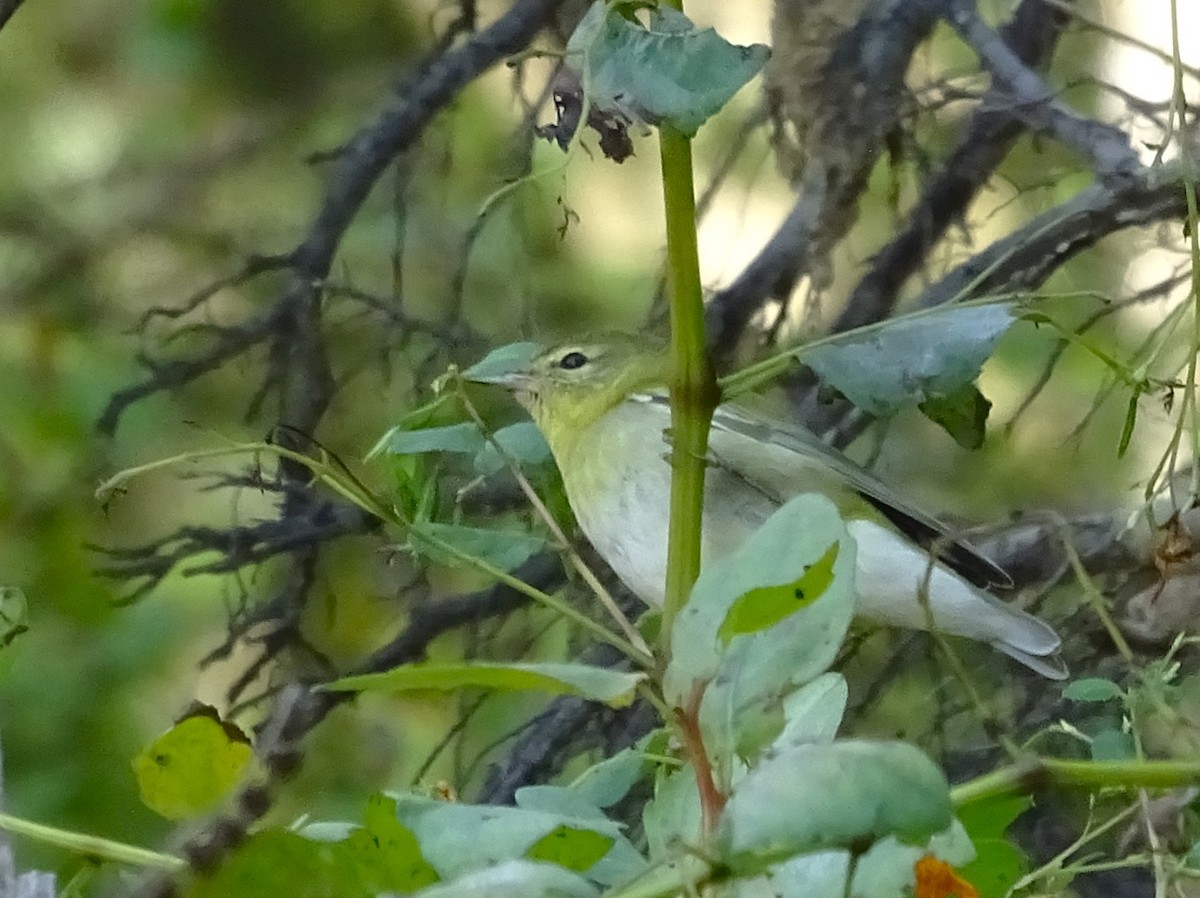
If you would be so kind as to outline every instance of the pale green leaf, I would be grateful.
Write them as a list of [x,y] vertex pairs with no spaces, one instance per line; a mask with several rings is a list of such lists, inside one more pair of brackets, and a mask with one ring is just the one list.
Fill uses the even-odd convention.
[[701,808],[694,770],[690,765],[678,770],[660,772],[655,783],[654,795],[643,809],[643,826],[651,860],[658,861],[668,858],[678,845],[699,844],[701,837]]
[[844,716],[848,695],[848,689],[844,676],[835,672],[828,672],[799,688],[786,697],[783,706],[784,728],[772,745],[774,749],[781,749],[787,746],[813,742],[828,742],[833,740]]
[[[622,834],[620,824],[608,819],[594,807],[581,816],[514,807],[485,806],[440,802],[417,796],[402,796],[397,799],[397,814],[400,822],[416,834],[424,855],[446,881],[514,859],[527,860],[527,853],[536,846],[547,852],[546,837],[562,828],[569,831],[588,832],[610,841],[610,848],[585,871],[589,879],[604,884],[625,880],[645,868],[645,861]],[[582,861],[585,847],[598,848],[600,839],[573,835],[566,840],[572,843],[573,859]]]
[[621,800],[644,775],[648,765],[642,749],[638,747],[625,749],[591,766],[577,777],[568,787],[598,807],[607,808]]
[[393,430],[389,432],[386,446],[388,452],[397,455],[405,455],[432,452],[446,452],[462,454],[476,454],[486,445],[483,435],[473,423],[460,423],[451,425],[413,430]]
[[996,303],[980,306],[950,307],[933,312],[898,318],[866,333],[848,333],[844,338],[797,351],[798,358],[850,401],[873,416],[887,416],[906,405],[917,404],[938,397],[954,396],[978,378],[981,368],[1013,321],[1015,303]]
[[1115,761],[1127,761],[1136,757],[1136,748],[1131,735],[1116,729],[1107,729],[1097,734],[1092,740],[1090,748],[1092,760],[1100,762]]
[[365,460],[369,460],[387,451],[391,439],[396,432],[421,430],[455,422],[461,419],[457,396],[451,393],[444,393],[424,405],[406,412],[395,425],[385,433],[365,456]]
[[[531,421],[523,421],[502,428],[493,434],[493,438],[505,455],[523,468],[534,467],[548,463],[551,459],[550,449],[539,428]],[[479,451],[474,460],[475,470],[482,475],[490,475],[502,469],[505,465],[505,459],[493,444],[487,442]]]
[[[663,683],[668,702],[683,707],[698,682],[708,682],[700,708],[701,729],[721,784],[730,784],[737,758],[750,758],[775,738],[784,725],[783,700],[791,691],[824,672],[835,658],[851,620],[855,599],[853,589],[855,546],[833,504],[822,495],[806,494],[791,499],[733,554],[705,567],[672,632],[673,652]],[[782,604],[796,609],[765,629],[722,640],[731,609],[738,607],[743,620],[750,620],[742,596],[783,584]],[[795,602],[794,586],[808,577],[819,596],[809,604]],[[771,600],[771,591],[757,593]]]
[[867,845],[891,835],[908,844],[922,844],[952,823],[949,787],[940,769],[918,749],[902,742],[843,741],[826,744],[791,745],[758,762],[738,784],[723,814],[716,840],[724,860],[739,871],[756,872],[795,855],[825,849]]
[[1077,679],[1069,684],[1063,689],[1063,697],[1069,700],[1083,702],[1101,702],[1123,697],[1123,692],[1117,684],[1108,679],[1095,677]]
[[605,114],[618,114],[632,122],[667,123],[690,136],[762,68],[770,54],[765,45],[737,46],[726,41],[712,29],[699,29],[679,11],[659,4],[650,10],[648,27],[597,0],[576,28],[567,46],[567,63],[578,71],[594,108]]
[[495,567],[507,571],[520,566],[531,556],[545,547],[545,539],[522,531],[478,528],[424,521],[418,521],[409,526],[409,547],[439,563],[454,566],[468,563],[438,543],[447,545],[467,556],[482,560]]
[[[668,702],[683,706],[697,681],[712,680],[728,653],[744,645],[761,655],[769,655],[775,668],[790,668],[789,681],[801,683],[824,671],[833,658],[849,624],[853,609],[854,545],[833,503],[819,494],[801,494],[783,505],[736,552],[704,567],[672,631],[672,658],[663,683]],[[805,577],[814,566],[831,557],[833,578],[816,601],[802,606],[765,631],[738,636],[728,643],[721,637],[732,609],[747,595],[767,587],[790,586]],[[788,658],[788,665],[778,664],[779,658]]]
[[594,898],[600,894],[599,890],[585,878],[553,864],[520,859],[510,859],[486,868],[469,872],[451,881],[432,886],[412,894],[412,898]]
[[972,844],[960,825],[955,821],[947,830],[932,837],[926,845],[917,846],[905,845],[891,837],[877,841],[856,859],[851,890],[845,888],[845,880],[849,870],[850,852],[845,850],[828,850],[805,853],[771,866],[761,876],[737,880],[739,887],[732,893],[738,898],[844,898],[848,894],[861,898],[912,898],[916,884],[914,866],[923,855],[930,854],[954,866],[968,862],[973,855]]
[[344,677],[327,684],[324,688],[333,691],[383,691],[394,692],[431,690],[450,691],[472,687],[495,690],[534,690],[559,695],[574,695],[618,707],[629,705],[633,698],[638,684],[646,675],[571,663],[425,662],[401,666],[384,672]]
[[555,816],[564,822],[533,844],[525,856],[532,860],[552,860],[578,872],[588,872],[589,878],[602,882],[624,882],[645,870],[646,860],[627,840],[612,838],[605,828],[612,822],[602,809],[581,792],[568,787],[542,785],[520,788],[515,795],[516,806],[523,811],[540,812]]

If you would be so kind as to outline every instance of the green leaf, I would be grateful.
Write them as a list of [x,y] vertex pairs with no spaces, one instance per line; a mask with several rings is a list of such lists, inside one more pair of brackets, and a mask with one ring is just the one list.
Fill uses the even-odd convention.
[[[577,777],[568,788],[596,806],[602,808],[608,808],[620,801],[645,774],[648,766],[643,749],[638,747],[625,749],[591,766]],[[645,738],[639,742],[639,747],[646,742]]]
[[953,397],[978,378],[983,364],[1014,320],[1015,301],[977,306],[957,307],[902,317],[864,333],[850,333],[841,339],[796,351],[799,359],[854,404],[875,417],[889,416],[905,405],[921,403],[937,397]]
[[1185,862],[1188,868],[1192,870],[1200,870],[1200,842],[1194,842],[1185,855]]
[[402,430],[394,428],[389,432],[386,447],[388,452],[398,455],[405,455],[432,452],[447,452],[463,454],[476,454],[486,445],[484,437],[474,423],[460,423],[451,425],[413,430]]
[[557,865],[513,858],[484,869],[469,872],[454,880],[413,893],[412,898],[594,898],[600,894],[599,890],[586,879]]
[[643,825],[651,861],[662,861],[670,858],[680,845],[700,844],[702,822],[700,800],[693,767],[689,765],[679,770],[662,771],[656,779],[654,796],[643,808]]
[[1123,761],[1135,758],[1136,754],[1134,743],[1131,735],[1116,729],[1109,729],[1101,732],[1093,737],[1090,748],[1092,760],[1100,762],[1107,761]]
[[790,583],[753,589],[739,597],[730,608],[718,631],[718,637],[726,645],[736,636],[765,630],[817,600],[833,582],[833,569],[841,544],[835,541],[818,560],[806,567],[802,575]]
[[191,898],[273,898],[278,895],[301,898],[373,898],[383,892],[408,894],[437,882],[438,874],[424,858],[414,833],[397,820],[395,798],[377,794],[368,801],[362,826],[339,823],[308,824],[302,831],[264,830],[254,833],[213,873],[197,880],[193,889],[185,894]]
[[441,663],[426,662],[401,666],[385,672],[344,677],[327,684],[323,688],[332,691],[384,691],[393,692],[434,690],[449,691],[472,687],[496,690],[536,690],[558,695],[574,695],[618,707],[628,706],[633,699],[638,683],[645,679],[645,675],[571,663],[513,663],[475,662]]
[[1023,853],[1005,837],[1006,831],[1016,819],[1033,805],[1032,798],[1022,795],[1000,795],[967,805],[959,813],[959,820],[971,838],[976,850],[976,859],[962,867],[959,873],[978,888],[981,898],[1003,898],[1028,867]]
[[832,741],[843,718],[848,697],[848,687],[843,676],[835,672],[829,672],[806,684],[792,693],[784,700],[783,713],[786,724],[773,744],[772,748],[781,749],[790,745]]
[[569,870],[581,873],[586,871],[607,854],[615,841],[612,837],[589,830],[560,825],[532,844],[524,856],[530,860],[552,863]]
[[495,567],[508,571],[520,566],[531,556],[545,547],[545,539],[522,531],[478,528],[424,521],[413,522],[409,529],[409,545],[412,550],[442,564],[460,566],[467,563],[438,544],[443,542],[464,554],[482,560]]
[[920,844],[952,824],[949,787],[940,769],[921,751],[905,743],[846,740],[829,744],[803,744],[788,747],[758,762],[738,785],[724,811],[716,839],[724,860],[737,871],[756,872],[794,855],[824,849],[866,845],[891,835],[909,844]]
[[359,878],[376,892],[391,891],[407,893],[439,881],[437,873],[422,855],[415,835],[398,821],[396,815],[396,800],[389,795],[377,794],[369,799],[365,810],[363,826],[353,829],[338,848],[348,862],[356,866]]
[[[890,836],[875,843],[856,859],[851,887],[848,891],[845,885],[850,863],[850,851],[830,850],[807,853],[770,867],[767,875],[750,881],[761,886],[760,890],[739,893],[748,897],[769,896],[773,898],[844,898],[848,895],[876,898],[912,898],[916,886],[914,866],[923,855],[931,854],[953,865],[965,864],[973,855],[970,842],[960,826],[952,824],[948,830],[933,837],[926,846],[906,846]],[[951,898],[940,894],[937,898]]]
[[[397,801],[397,819],[416,834],[424,855],[445,881],[510,860],[527,860],[527,853],[536,845],[548,852],[546,837],[560,828],[577,831],[587,831],[610,841],[610,848],[585,871],[589,879],[605,885],[624,880],[645,868],[646,862],[621,833],[621,827],[592,805],[580,814],[557,813],[519,807],[484,806],[439,802],[419,796],[400,796]],[[585,846],[598,847],[600,841],[576,835],[568,838],[575,860],[582,862]]]
[[527,367],[532,360],[544,350],[543,345],[532,342],[516,342],[499,347],[491,351],[481,360],[464,371],[461,376],[467,380],[486,382],[520,371]]
[[371,898],[375,893],[356,877],[356,866],[329,848],[322,851],[322,846],[294,832],[282,830],[265,830],[253,833],[211,875],[197,878],[185,894],[186,898],[274,898],[283,894],[295,898]]
[[958,819],[972,839],[987,838],[1002,838],[1018,817],[1033,806],[1033,799],[1026,795],[995,795],[980,801],[968,804],[958,812]]
[[949,395],[931,397],[918,404],[918,408],[928,418],[942,427],[962,447],[969,450],[979,449],[983,444],[986,432],[986,421],[991,408],[991,402],[987,400],[974,384],[966,384],[957,391]]
[[[835,657],[852,618],[854,603],[853,581],[855,546],[833,504],[823,496],[808,493],[791,499],[734,553],[704,568],[672,631],[672,658],[663,679],[668,703],[685,706],[699,681],[708,683],[700,708],[700,727],[721,783],[730,784],[737,757],[751,757],[772,741],[784,726],[783,699],[796,688],[824,672]],[[748,620],[749,607],[740,603],[743,596],[766,587],[785,586],[777,607],[795,606],[793,587],[800,581],[820,596],[767,628],[726,639],[721,638],[734,606],[744,609],[738,613]]]
[[959,874],[977,888],[980,898],[1005,898],[1010,894],[1015,883],[1027,872],[1029,865],[1024,854],[1008,839],[976,839],[974,843],[977,853],[976,860],[960,868]]
[[614,839],[610,833],[598,831],[597,827],[606,827],[613,821],[581,792],[568,787],[552,786],[532,786],[519,789],[515,795],[516,805],[522,810],[555,815],[564,822],[534,844],[526,858],[540,860],[552,860],[578,872],[587,872],[592,880],[608,882],[628,881],[646,868],[645,858],[626,841]]
[[1137,384],[1130,397],[1127,407],[1126,414],[1119,441],[1117,452],[1117,456],[1120,460],[1125,456],[1135,428],[1139,402],[1142,391],[1141,384]]
[[396,432],[421,430],[459,421],[462,415],[457,396],[451,393],[444,393],[428,403],[404,414],[398,422],[384,434],[364,457],[367,461],[387,451],[390,441]]
[[1104,678],[1093,677],[1078,679],[1068,684],[1063,690],[1063,697],[1069,700],[1083,702],[1101,702],[1123,697],[1124,693],[1116,683]]
[[[734,553],[704,567],[672,631],[672,658],[663,680],[667,701],[676,705],[684,705],[696,682],[712,680],[730,650],[753,644],[756,654],[769,654],[775,668],[788,668],[790,682],[801,683],[824,671],[834,657],[849,624],[853,609],[852,581],[854,565],[853,543],[833,503],[819,494],[801,494],[783,505]],[[796,610],[771,628],[727,641],[720,637],[732,610],[742,597],[766,587],[791,586],[806,577],[811,569],[832,557],[833,583],[825,586],[817,600]],[[788,665],[777,664],[779,658],[788,658]]]
[[[523,421],[502,428],[493,434],[493,438],[507,456],[517,462],[521,468],[534,467],[546,464],[552,459],[549,447],[539,428],[531,421]],[[476,456],[474,462],[475,470],[482,475],[490,475],[502,469],[505,465],[505,459],[492,443],[485,443]]]
[[580,22],[567,45],[567,63],[578,72],[594,109],[605,115],[618,115],[632,122],[667,123],[690,137],[763,67],[770,51],[764,45],[738,46],[725,41],[712,29],[699,29],[681,12],[659,4],[649,11],[649,27],[598,0]]
[[131,762],[143,803],[164,817],[175,820],[196,816],[210,810],[226,797],[241,778],[253,755],[248,738],[232,724],[222,722],[214,708],[200,705],[155,740]]

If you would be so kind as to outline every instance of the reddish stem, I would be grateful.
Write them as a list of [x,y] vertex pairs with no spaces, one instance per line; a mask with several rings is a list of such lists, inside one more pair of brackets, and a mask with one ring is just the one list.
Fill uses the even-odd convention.
[[713,835],[728,797],[718,789],[700,730],[699,717],[700,706],[707,682],[697,681],[685,708],[676,708],[676,717],[685,752],[694,769],[701,807],[703,834],[706,841]]

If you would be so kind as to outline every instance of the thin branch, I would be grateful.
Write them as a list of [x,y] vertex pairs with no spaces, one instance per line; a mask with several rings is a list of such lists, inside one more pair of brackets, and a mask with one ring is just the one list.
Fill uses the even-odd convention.
[[506,56],[523,49],[548,20],[563,0],[518,0],[507,13],[457,48],[435,58],[421,75],[397,93],[395,100],[344,146],[319,211],[304,241],[295,249],[296,272],[313,280],[325,280],[343,235],[379,177],[395,157],[413,144],[434,115],[447,105],[473,79]]
[[113,393],[97,424],[98,431],[106,435],[113,435],[123,413],[135,402],[162,391],[181,387],[216,369],[267,338],[275,324],[274,314],[270,314],[252,320],[242,326],[221,328],[221,340],[204,353],[186,359],[167,361],[155,361],[144,355],[140,359],[153,373],[144,380]]
[[[929,252],[955,221],[959,221],[977,194],[991,178],[1025,128],[1024,122],[1000,101],[1005,95],[994,86],[983,98],[939,172],[924,186],[921,196],[908,215],[906,227],[874,256],[832,328],[837,333],[882,320],[892,312],[902,286],[926,262]],[[1024,0],[1000,34],[1020,61],[1039,68],[1047,63],[1061,33],[1066,16],[1050,8],[1044,0]]]
[[998,240],[957,267],[923,293],[917,303],[922,309],[985,295],[1035,289],[1069,259],[1119,230],[1184,217],[1186,206],[1181,180],[1184,171],[1176,164],[1168,164],[1156,169],[1142,169],[1139,175],[1116,187],[1098,182]]
[[230,287],[239,286],[263,273],[287,268],[291,261],[289,255],[250,255],[238,270],[214,281],[197,291],[181,305],[171,307],[161,306],[150,307],[143,315],[136,329],[140,331],[145,329],[155,317],[174,319],[182,317],[205,303],[220,291]]
[[1055,93],[1037,73],[1025,64],[979,16],[973,0],[947,0],[947,20],[963,40],[974,49],[993,78],[1010,96],[1013,103],[1012,113],[1021,118],[1034,130],[1050,134],[1082,156],[1102,179],[1122,180],[1133,176],[1141,166],[1127,135],[1115,127],[1078,115],[1056,98]]
[[915,51],[934,25],[936,9],[930,0],[871,4],[860,22],[842,31],[823,68],[822,93],[817,97],[823,108],[811,114],[812,122],[805,135],[805,161],[796,204],[770,241],[734,282],[711,297],[707,311],[708,337],[719,365],[726,360],[750,322],[768,299],[787,297],[804,273],[822,268],[831,248],[855,222],[859,200],[880,147],[899,122],[905,76]]
[[343,236],[374,186],[396,156],[414,144],[433,117],[448,105],[473,79],[507,55],[522,50],[548,20],[563,0],[517,0],[510,11],[457,47],[433,58],[408,86],[398,89],[393,101],[339,150],[327,189],[304,239],[288,254],[253,258],[241,271],[216,282],[184,304],[188,312],[224,286],[277,266],[285,258],[292,273],[291,283],[270,311],[243,326],[226,328],[222,338],[197,357],[154,364],[152,376],[115,394],[97,424],[103,433],[113,434],[123,412],[136,401],[162,391],[182,387],[269,337],[271,346],[267,384],[279,392],[286,423],[312,432],[323,413],[333,382],[320,333],[320,286],[325,283]]

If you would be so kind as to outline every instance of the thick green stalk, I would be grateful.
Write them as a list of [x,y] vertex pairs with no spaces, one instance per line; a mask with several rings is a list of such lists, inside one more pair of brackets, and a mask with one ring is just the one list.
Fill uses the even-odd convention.
[[674,619],[686,601],[700,569],[701,527],[708,432],[718,393],[706,350],[703,302],[699,271],[691,148],[689,138],[665,124],[659,129],[666,218],[668,272],[667,282],[672,338],[671,416],[672,420],[672,477],[667,576],[661,636],[664,660],[669,651],[670,635]]
[[1056,787],[1065,788],[1135,788],[1168,789],[1200,784],[1200,762],[1195,760],[1157,761],[1134,760],[1113,762],[1043,758],[1028,758],[954,787],[951,791],[951,798],[956,808],[999,795],[1030,792],[1038,788]]

